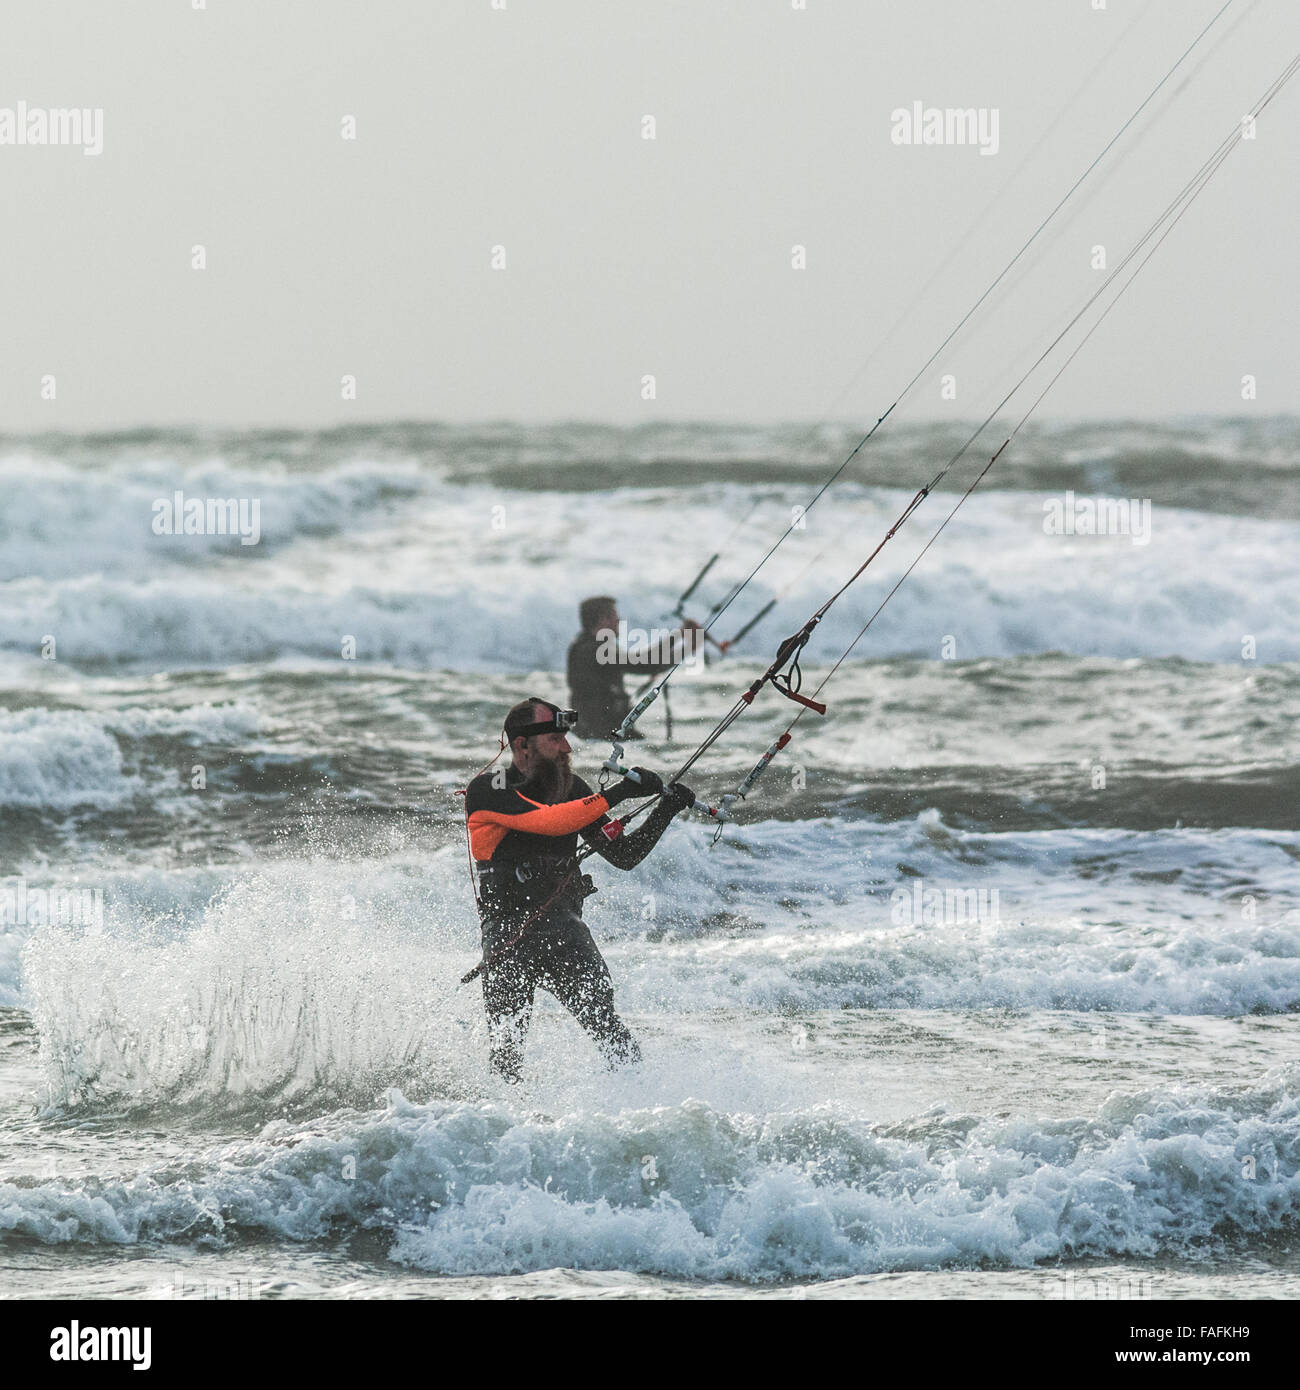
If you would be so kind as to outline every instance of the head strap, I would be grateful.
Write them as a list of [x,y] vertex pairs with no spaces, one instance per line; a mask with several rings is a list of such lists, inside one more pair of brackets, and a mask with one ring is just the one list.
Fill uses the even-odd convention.
[[553,732],[565,733],[577,724],[577,715],[575,711],[562,709],[548,701],[530,696],[527,701],[535,706],[543,706],[549,713],[549,718],[532,722],[513,722],[508,718],[504,730],[507,743],[512,744],[518,737],[530,737]]

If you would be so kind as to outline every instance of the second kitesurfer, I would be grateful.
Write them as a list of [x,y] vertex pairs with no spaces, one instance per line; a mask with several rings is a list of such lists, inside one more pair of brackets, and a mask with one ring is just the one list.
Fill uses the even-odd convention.
[[[620,622],[615,598],[601,594],[583,600],[578,609],[582,630],[568,649],[567,662],[570,701],[575,708],[584,736],[605,737],[619,727],[632,706],[624,687],[624,677],[629,674],[646,680],[657,676],[700,647],[702,629],[698,622],[685,618],[680,628],[666,634],[665,649],[657,661],[640,652],[620,651],[617,644]],[[632,729],[624,737],[640,740],[640,731]]]

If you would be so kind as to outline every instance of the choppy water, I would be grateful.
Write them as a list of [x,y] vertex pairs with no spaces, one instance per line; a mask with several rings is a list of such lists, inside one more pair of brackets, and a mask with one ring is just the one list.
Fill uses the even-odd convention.
[[[1300,1207],[1300,759],[1300,437],[1292,420],[1040,428],[961,510],[830,686],[831,714],[809,719],[715,847],[707,823],[684,819],[631,875],[600,865],[588,914],[647,1060],[609,1077],[567,1014],[542,1007],[518,1092],[489,1078],[478,988],[455,985],[478,951],[456,789],[492,754],[500,714],[525,691],[555,692],[579,597],[612,591],[632,624],[655,627],[720,540],[731,544],[700,592],[701,612],[749,568],[851,442],[848,429],[393,427],[335,432],[8,440],[0,449],[0,888],[27,916],[0,931],[0,1291],[198,1296],[1086,1296],[1093,1287],[1156,1297],[1300,1294],[1294,1223]],[[959,429],[897,427],[821,504],[716,630],[726,637],[771,596],[781,605],[732,655],[673,685],[674,743],[654,710],[637,760],[674,766],[962,440]],[[817,632],[805,662],[806,689],[849,642],[956,498],[933,496]],[[152,532],[153,502],[184,495],[259,499],[259,540]],[[1149,537],[1048,534],[1044,505],[1072,493],[1151,500]],[[712,799],[734,787],[789,714],[768,692],[692,778]],[[49,891],[87,890],[88,921],[41,921]],[[607,750],[591,742],[574,759],[590,771]]]

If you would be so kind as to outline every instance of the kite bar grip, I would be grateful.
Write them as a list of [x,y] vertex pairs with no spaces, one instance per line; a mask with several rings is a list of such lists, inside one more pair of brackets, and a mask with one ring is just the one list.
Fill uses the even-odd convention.
[[821,715],[826,713],[827,705],[804,696],[783,686],[778,686],[779,691],[790,699],[808,708]]

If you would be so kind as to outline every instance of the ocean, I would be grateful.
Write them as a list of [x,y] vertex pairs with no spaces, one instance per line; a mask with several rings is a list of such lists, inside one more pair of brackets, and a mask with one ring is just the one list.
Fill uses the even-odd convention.
[[[458,790],[494,754],[504,710],[528,693],[565,703],[564,658],[583,596],[612,593],[629,625],[655,633],[711,554],[720,556],[685,609],[702,620],[792,522],[790,537],[714,626],[725,640],[772,598],[777,607],[737,645],[671,682],[672,740],[659,701],[628,758],[666,772],[677,767],[967,436],[961,424],[888,424],[813,510],[796,511],[858,440],[861,426],[394,424],[318,432],[161,430],[0,440],[0,1298],[1248,1298],[1300,1296],[1300,424],[1252,417],[1028,426],[935,542],[826,687],[827,715],[809,715],[722,832],[698,811],[678,818],[647,862],[627,874],[595,860],[587,914],[645,1061],[611,1074],[571,1018],[542,994],[519,1088],[489,1074],[480,985],[456,983],[480,955]],[[803,658],[804,691],[818,685],[1002,439],[992,437],[953,471],[817,628]],[[734,789],[796,710],[768,687],[685,779],[709,802]],[[185,533],[186,500],[235,499],[227,527]],[[593,780],[609,744],[575,739],[574,769]]]

